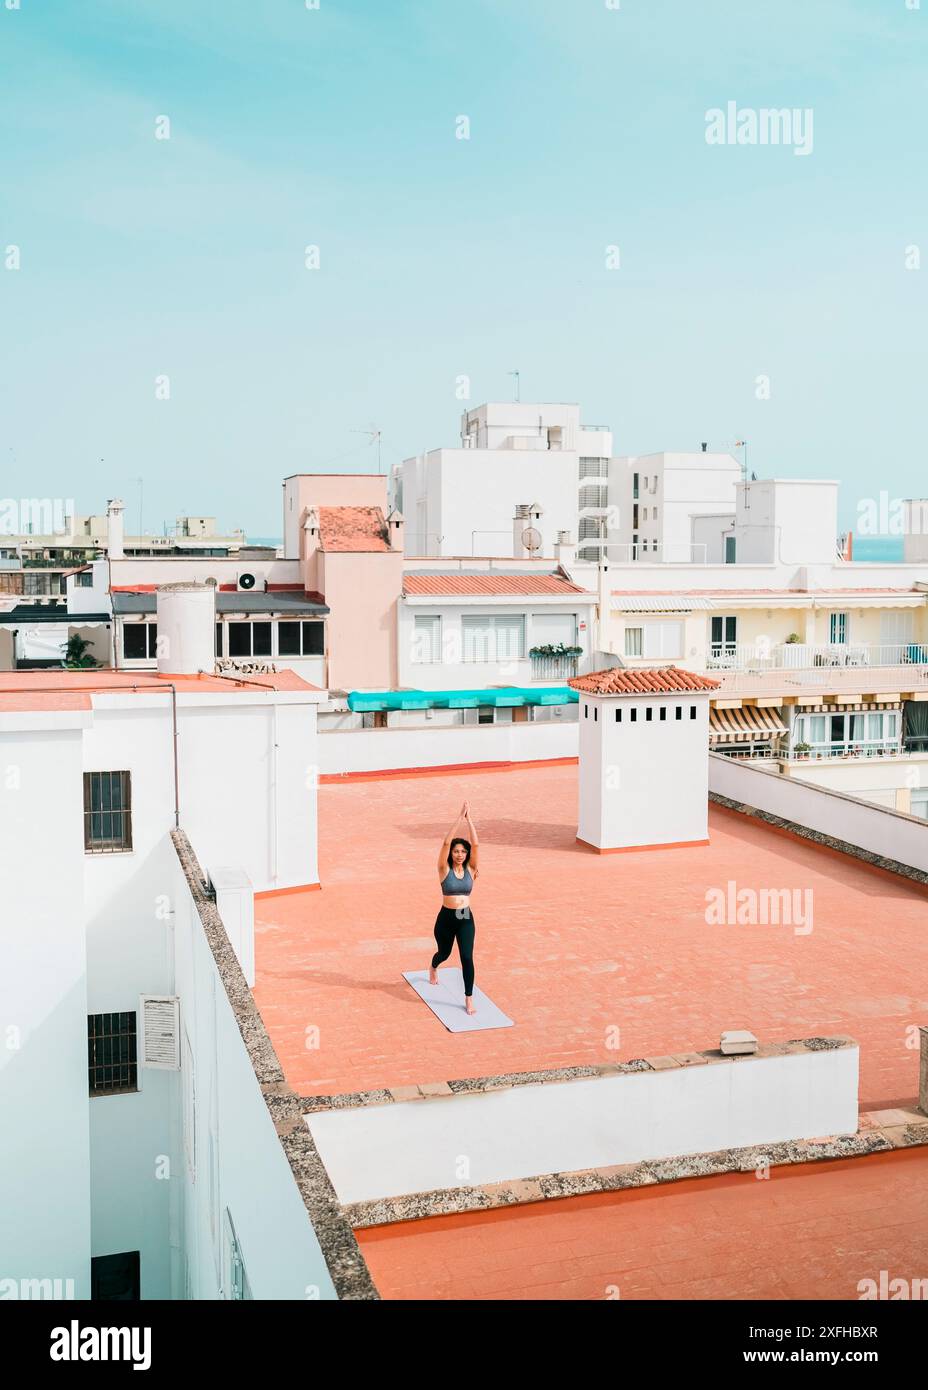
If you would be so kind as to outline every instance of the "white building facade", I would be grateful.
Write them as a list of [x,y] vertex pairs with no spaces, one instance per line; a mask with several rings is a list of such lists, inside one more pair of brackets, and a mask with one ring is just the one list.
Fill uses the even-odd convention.
[[[283,1296],[334,1296],[331,1278],[283,1155],[190,896],[173,842],[180,826],[197,849],[202,875],[250,894],[316,885],[316,706],[324,694],[289,674],[244,682],[188,672],[28,672],[0,677],[0,827],[4,848],[0,1022],[7,1045],[0,1056],[0,1101],[6,1138],[0,1158],[0,1277],[25,1290],[31,1280],[58,1281],[64,1297],[235,1297],[236,1240],[247,1230],[264,1286]],[[248,969],[248,914],[245,900],[236,945]],[[273,1171],[277,1182],[258,1198],[252,1181]],[[276,1253],[266,1247],[271,1226],[282,1244]],[[208,1258],[203,1227],[212,1233]]]
[[461,446],[453,449],[437,449],[406,460],[393,471],[391,503],[405,516],[407,555],[462,556],[512,556],[513,517],[516,506],[530,507],[537,513],[538,553],[551,557],[560,535],[581,543],[586,535],[601,535],[606,513],[612,434],[607,428],[583,425],[578,404],[488,403],[464,414],[461,419]]

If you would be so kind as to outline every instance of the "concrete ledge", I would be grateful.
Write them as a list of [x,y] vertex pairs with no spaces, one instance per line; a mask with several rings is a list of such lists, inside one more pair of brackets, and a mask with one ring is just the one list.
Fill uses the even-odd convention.
[[[903,878],[923,888],[928,887],[928,872],[891,857],[864,848],[849,841],[818,830],[710,789],[709,801],[724,810],[755,819],[770,827],[844,857],[850,857],[879,871]],[[921,828],[916,818],[847,796],[846,794],[789,779],[783,779],[788,784],[832,799],[836,802],[849,802],[859,810],[896,819],[905,824],[914,824]],[[777,778],[776,774],[765,772],[756,775]]]
[[725,1056],[717,1048],[699,1052],[631,1059],[624,1062],[596,1065],[592,1064],[433,1082],[378,1089],[366,1092],[304,1095],[299,1098],[305,1113],[383,1105],[458,1095],[481,1094],[516,1087],[542,1085],[582,1079],[600,1078],[632,1073],[665,1071],[705,1063],[737,1064],[759,1059],[846,1047],[857,1047],[856,1041],[848,1037],[836,1035],[828,1038],[815,1037],[760,1045],[755,1053]]
[[423,1191],[482,1189],[488,1184],[536,1181],[539,1174],[595,1170],[602,1166],[678,1162],[695,1153],[800,1142],[822,1133],[853,1137],[858,1127],[858,1045],[847,1037],[813,1038],[766,1045],[751,1055],[725,1056],[715,1049],[597,1067],[567,1068],[396,1088],[357,1096],[313,1097],[305,1102],[305,1120],[341,1204],[401,1202]]
[[[928,1146],[928,1119],[914,1108],[887,1112],[861,1113],[858,1134],[755,1146],[565,1173],[551,1173],[513,1182],[423,1192],[399,1198],[349,1204],[343,1209],[353,1228],[361,1229],[445,1215],[452,1215],[680,1181],[687,1179],[838,1159],[856,1158],[903,1148]],[[898,1118],[893,1124],[877,1124],[878,1116]]]

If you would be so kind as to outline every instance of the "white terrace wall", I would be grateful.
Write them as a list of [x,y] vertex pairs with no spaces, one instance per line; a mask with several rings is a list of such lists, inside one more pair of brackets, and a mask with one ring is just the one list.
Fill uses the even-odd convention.
[[413,768],[535,761],[578,757],[578,726],[575,720],[552,720],[539,723],[485,725],[430,728],[319,731],[317,742],[320,774],[324,776]]
[[[589,1079],[514,1086],[493,1092],[313,1113],[305,1119],[342,1204],[458,1187],[467,1187],[733,1148],[857,1132],[859,1049],[847,1040],[832,1049],[732,1059]],[[469,1171],[462,1181],[460,1155],[469,1157]]]
[[870,853],[889,859],[923,872],[928,872],[928,821],[881,806],[826,788],[775,773],[720,754],[709,753],[709,791],[756,809],[769,813],[818,833],[829,836]]

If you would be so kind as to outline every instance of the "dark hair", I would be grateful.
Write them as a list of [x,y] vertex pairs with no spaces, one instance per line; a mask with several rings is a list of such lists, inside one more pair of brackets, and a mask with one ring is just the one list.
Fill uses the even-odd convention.
[[464,845],[466,852],[464,863],[465,868],[469,867],[469,862],[471,851],[471,843],[467,840],[460,837],[452,839],[449,849],[447,861],[449,870],[453,865],[452,853],[456,845]]

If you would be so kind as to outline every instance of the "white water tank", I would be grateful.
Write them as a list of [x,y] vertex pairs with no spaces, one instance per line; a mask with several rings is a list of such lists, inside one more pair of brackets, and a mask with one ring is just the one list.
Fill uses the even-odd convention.
[[160,586],[156,594],[157,644],[157,665],[159,674],[182,674],[213,673],[215,669],[216,583],[178,582]]

